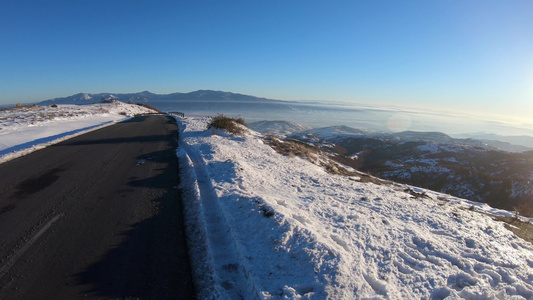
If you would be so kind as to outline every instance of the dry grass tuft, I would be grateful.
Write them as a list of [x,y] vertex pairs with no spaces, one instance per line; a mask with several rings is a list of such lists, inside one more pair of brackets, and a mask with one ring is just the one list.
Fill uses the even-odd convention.
[[213,129],[211,128],[220,129],[224,129],[233,134],[238,135],[243,135],[246,130],[247,126],[243,118],[233,118],[227,117],[221,114],[211,118],[211,121],[207,124],[207,129]]
[[315,161],[319,156],[319,149],[316,147],[305,143],[300,141],[289,139],[285,140],[281,140],[274,136],[267,136],[267,143],[275,150],[279,153],[291,157],[299,156],[300,157],[305,158],[311,161]]
[[530,203],[526,202],[523,202],[518,204],[514,207],[515,215],[515,219],[519,219],[520,214],[522,216],[530,217],[533,216],[533,207],[531,207]]

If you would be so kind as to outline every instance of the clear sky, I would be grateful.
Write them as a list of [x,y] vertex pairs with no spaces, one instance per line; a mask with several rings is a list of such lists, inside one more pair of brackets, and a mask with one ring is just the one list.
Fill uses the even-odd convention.
[[28,102],[71,95],[80,92],[134,92],[148,90],[155,93],[187,92],[199,89],[222,90],[286,100],[334,100],[488,113],[511,116],[527,123],[533,119],[533,1],[527,0],[358,1],[270,0],[226,1],[214,0],[185,1],[45,0],[1,0],[0,5],[0,103]]

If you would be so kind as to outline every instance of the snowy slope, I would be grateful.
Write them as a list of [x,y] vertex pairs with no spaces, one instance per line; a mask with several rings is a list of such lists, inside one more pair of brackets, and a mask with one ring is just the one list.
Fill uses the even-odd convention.
[[155,111],[136,105],[132,105],[116,101],[112,103],[84,105],[59,105],[55,107],[49,106],[27,106],[0,110],[0,163],[29,153],[79,134],[121,121],[136,114],[151,113]]
[[[533,246],[508,231],[503,224],[482,213],[465,209],[473,205],[480,211],[508,214],[485,205],[403,185],[379,185],[359,182],[357,177],[330,175],[321,168],[302,159],[282,156],[263,143],[261,134],[251,132],[238,138],[221,131],[206,130],[206,118],[178,118],[180,138],[177,154],[180,159],[182,188],[184,195],[193,267],[200,299],[436,299],[533,299]],[[426,197],[413,197],[425,193]]]
[[291,134],[300,132],[311,129],[311,127],[306,125],[293,122],[283,121],[257,121],[247,125],[252,129],[256,131],[260,132],[264,134],[273,134],[279,136],[285,136]]
[[305,134],[311,134],[325,140],[333,140],[338,138],[355,137],[364,137],[367,133],[361,130],[353,128],[346,126],[329,126],[331,127],[317,128],[313,129],[303,132]]

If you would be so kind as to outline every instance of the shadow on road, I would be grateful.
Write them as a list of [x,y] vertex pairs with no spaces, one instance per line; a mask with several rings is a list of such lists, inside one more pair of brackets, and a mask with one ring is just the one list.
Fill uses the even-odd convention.
[[56,145],[57,146],[71,146],[88,145],[111,144],[131,143],[148,142],[155,142],[166,141],[169,137],[165,135],[153,135],[151,136],[134,137],[126,138],[114,138],[110,139],[88,140],[84,140],[76,141],[68,143],[69,142]]
[[46,173],[22,182],[15,187],[17,191],[9,199],[20,199],[44,189],[52,184],[60,177],[59,174],[66,169],[58,167],[51,170]]
[[184,232],[180,229],[180,220],[175,214],[177,203],[171,203],[167,200],[159,199],[167,203],[162,203],[159,213],[153,217],[132,225],[129,230],[122,234],[124,241],[112,249],[98,262],[92,265],[84,272],[76,275],[78,284],[92,287],[84,292],[90,295],[107,298],[173,299],[194,299],[194,295],[188,262],[188,254],[183,251],[185,240]]
[[[177,160],[174,151],[176,145],[169,150],[157,151],[143,156],[138,159],[145,159],[147,164],[151,161],[165,164],[164,169],[158,169],[157,175],[144,179],[130,178],[129,185],[133,187],[145,187],[161,192],[155,192],[149,195],[157,208],[151,217],[130,225],[128,230],[122,233],[122,242],[109,250],[100,261],[91,265],[83,272],[76,275],[77,284],[88,287],[84,292],[88,295],[104,298],[174,299],[194,299],[195,292],[193,288],[186,244],[182,204],[178,188]],[[154,140],[164,139],[168,141],[168,136],[152,136]],[[114,142],[111,140],[103,142]]]

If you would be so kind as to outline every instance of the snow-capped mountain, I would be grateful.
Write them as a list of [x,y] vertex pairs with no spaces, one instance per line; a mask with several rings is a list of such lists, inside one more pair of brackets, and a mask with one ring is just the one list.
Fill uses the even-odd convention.
[[100,101],[100,98],[96,98],[100,95],[104,96],[102,95],[104,94],[99,94],[95,95],[87,93],[79,93],[71,96],[52,99],[40,102],[39,104],[41,105],[56,104],[88,104],[94,103]]
[[258,101],[281,102],[284,101],[270,99],[235,93],[221,91],[205,90],[199,90],[194,92],[184,93],[157,94],[146,91],[135,93],[101,93],[95,94],[85,93],[81,93],[70,96],[46,100],[37,103],[40,105],[61,104],[87,104],[99,102],[103,99],[107,99],[112,98],[124,102],[136,103],[141,102],[145,103],[161,101],[203,100],[237,101]]
[[87,93],[81,93],[70,96],[51,99],[38,102],[37,104],[41,105],[62,104],[76,104],[80,105],[87,104],[97,103],[102,101],[102,99],[108,100],[112,99],[117,100],[124,102],[149,102],[152,98],[156,98],[158,95],[146,91],[143,92],[126,94],[114,93],[99,93],[95,94]]

